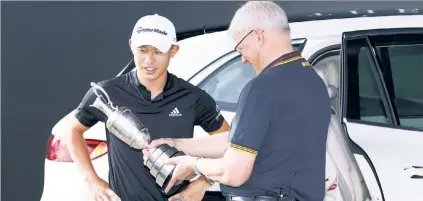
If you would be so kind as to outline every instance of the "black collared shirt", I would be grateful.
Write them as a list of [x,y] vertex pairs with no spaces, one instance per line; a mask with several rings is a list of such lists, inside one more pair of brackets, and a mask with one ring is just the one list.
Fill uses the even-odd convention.
[[303,57],[297,51],[282,56],[270,64],[256,77],[247,83],[240,96],[236,114],[232,122],[229,137],[230,143],[229,147],[256,156],[253,170],[247,182],[237,188],[224,185],[220,186],[224,195],[245,196],[290,194],[302,201],[322,201],[325,193],[325,165],[326,143],[328,129],[331,113],[330,99],[323,81]]
[[[193,129],[195,125],[200,125],[205,131],[210,132],[218,130],[221,126],[224,120],[211,96],[204,91],[179,78],[168,72],[167,80],[163,92],[151,101],[150,92],[139,82],[135,71],[128,73],[99,83],[109,95],[113,103],[118,106],[129,108],[144,125],[149,131],[153,140],[160,138],[189,138],[193,137]],[[109,147],[108,162],[109,160],[109,182],[111,187],[123,201],[164,201],[168,199],[161,192],[149,170],[143,163],[143,155],[141,150],[137,150],[132,148],[107,131],[106,136]],[[96,96],[90,89],[78,107],[77,118],[84,126],[91,127],[99,121],[105,122],[108,119],[98,110],[89,106],[95,100]]]

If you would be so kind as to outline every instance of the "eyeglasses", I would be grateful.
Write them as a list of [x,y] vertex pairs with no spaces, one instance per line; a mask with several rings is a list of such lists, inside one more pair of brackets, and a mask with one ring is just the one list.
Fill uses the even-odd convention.
[[240,44],[244,41],[246,37],[254,31],[255,30],[252,30],[248,32],[238,43],[235,47],[235,50],[239,52],[241,52],[242,49],[240,48],[239,47]]
[[235,47],[235,50],[241,53],[242,49],[243,48],[239,48],[239,46],[247,37],[248,36],[253,32],[255,31],[264,32],[264,30],[260,29],[253,29],[249,31],[238,43]]

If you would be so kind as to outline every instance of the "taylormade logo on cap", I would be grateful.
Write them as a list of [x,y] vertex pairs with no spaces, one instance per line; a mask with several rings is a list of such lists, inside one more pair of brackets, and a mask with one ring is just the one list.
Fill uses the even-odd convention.
[[166,36],[168,35],[166,31],[163,31],[156,28],[152,29],[153,28],[148,28],[138,27],[137,32],[137,33],[146,32],[154,32],[165,35]]

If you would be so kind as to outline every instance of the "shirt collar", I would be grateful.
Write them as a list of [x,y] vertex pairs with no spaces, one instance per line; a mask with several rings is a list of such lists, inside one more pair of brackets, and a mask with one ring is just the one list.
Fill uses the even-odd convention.
[[262,72],[266,71],[271,68],[275,67],[276,66],[281,64],[279,63],[283,63],[288,61],[289,60],[295,58],[293,57],[297,57],[301,56],[301,53],[299,52],[294,51],[292,52],[285,54],[282,55],[273,61],[264,68]]
[[148,100],[149,101],[154,101],[163,99],[163,93],[171,88],[173,84],[173,77],[167,70],[167,77],[166,82],[164,87],[163,92],[158,95],[152,100],[151,99],[151,92],[143,85],[139,81],[136,70],[131,72],[131,82],[135,88],[141,92],[142,96]]

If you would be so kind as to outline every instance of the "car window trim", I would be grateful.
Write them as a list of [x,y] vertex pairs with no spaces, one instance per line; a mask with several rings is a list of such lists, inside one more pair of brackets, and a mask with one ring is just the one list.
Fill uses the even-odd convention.
[[[203,72],[206,69],[221,59],[228,56],[229,55],[234,53],[236,51],[234,50],[232,51],[230,51],[215,59],[208,64],[206,65],[197,72],[194,74],[189,78],[186,80],[189,82],[195,77],[199,74]],[[202,81],[196,86],[199,86],[201,82],[204,82]],[[209,78],[209,75],[205,78],[206,80],[208,76]],[[225,63],[224,66],[226,63],[225,61]],[[229,60],[231,60],[230,58]]]
[[307,38],[295,38],[294,40],[293,38],[291,43],[294,47],[294,45],[299,45],[297,51],[298,52],[302,52],[305,47],[305,46],[307,42]]
[[381,98],[388,122],[388,124],[391,124],[392,126],[397,125],[395,120],[393,118],[393,111],[392,106],[388,100],[388,96],[385,84],[383,78],[381,78],[382,74],[380,70],[380,65],[379,65],[375,56],[373,53],[371,43],[369,40],[368,36],[364,35],[365,36],[344,37],[343,41],[341,56],[341,79],[342,85],[341,93],[342,97],[340,102],[342,103],[340,107],[342,111],[341,114],[343,119],[350,121],[353,120],[356,122],[364,122],[367,124],[372,124],[377,126],[381,123],[364,121],[365,120],[354,119],[347,117],[348,103],[348,93],[347,95],[349,80],[348,69],[350,68],[346,57],[347,55],[346,51],[348,47],[344,47],[346,43],[347,45],[347,41],[364,39],[366,41],[366,45],[361,47],[367,49],[370,53],[370,55],[367,55],[369,60],[371,64],[370,69],[377,85],[378,93],[380,94]]
[[346,119],[346,121],[344,122],[355,123],[365,125],[381,127],[386,128],[394,129],[399,130],[412,131],[423,132],[423,129],[409,126],[399,125],[396,126],[394,125],[384,123],[372,122],[360,120],[354,119]]
[[[389,55],[381,55],[384,53],[388,53],[386,52],[380,52],[380,56],[378,53],[378,60],[380,63],[380,69],[382,73],[382,76],[385,82],[384,81],[388,94],[388,96],[391,102],[394,114],[395,120],[397,121],[397,125],[400,125],[398,110],[394,99],[395,95],[395,91],[394,87],[392,74],[391,69],[391,63]],[[387,50],[386,46],[384,48],[379,50],[387,51]],[[376,47],[373,43],[373,45],[375,48],[375,53],[376,51]]]
[[308,61],[312,66],[314,65],[321,60],[327,57],[335,55],[335,52],[339,52],[339,56],[341,56],[341,44],[336,44],[334,45],[330,45],[318,50],[309,57]]
[[378,85],[379,93],[381,93],[381,97],[387,116],[389,121],[394,125],[398,125],[398,116],[395,109],[387,88],[385,79],[384,78],[381,68],[381,64],[380,57],[377,55],[375,46],[374,45],[369,36],[365,37],[367,43],[367,47],[371,54],[371,59],[370,59],[372,63],[371,68],[377,84]]

